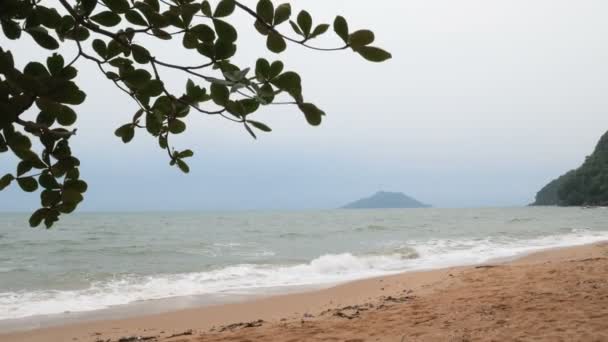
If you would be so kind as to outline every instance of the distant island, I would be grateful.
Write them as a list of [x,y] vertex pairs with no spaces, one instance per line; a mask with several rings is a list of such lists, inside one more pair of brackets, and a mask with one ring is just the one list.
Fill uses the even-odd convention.
[[377,208],[375,209],[386,208],[426,208],[431,206],[426,204],[425,204],[400,192],[390,192],[380,191],[369,197],[361,199],[343,206],[342,209],[370,209]]
[[540,190],[536,196],[535,201],[532,205],[538,206],[547,205],[570,206],[608,206],[608,131],[600,139],[594,151],[579,168],[570,171],[552,181]]

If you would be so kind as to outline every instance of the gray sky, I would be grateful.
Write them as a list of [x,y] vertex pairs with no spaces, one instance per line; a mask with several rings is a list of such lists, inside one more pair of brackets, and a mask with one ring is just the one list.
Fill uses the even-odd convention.
[[[192,172],[186,176],[168,165],[167,156],[141,131],[133,143],[124,146],[113,134],[114,129],[130,120],[135,106],[96,72],[92,65],[82,62],[79,82],[88,94],[87,102],[79,108],[78,136],[71,143],[83,162],[82,173],[90,187],[83,210],[267,209],[332,208],[379,190],[401,191],[433,206],[463,207],[524,205],[532,201],[536,191],[550,180],[581,163],[608,126],[608,44],[604,43],[608,32],[608,2],[601,0],[566,1],[562,0],[433,0],[333,1],[311,0],[304,2],[316,21],[332,22],[336,13],[346,16],[352,29],[369,28],[375,31],[378,45],[392,51],[394,58],[386,64],[370,64],[350,52],[320,53],[293,46],[278,57],[264,50],[264,41],[256,32],[246,33],[251,20],[242,14],[236,17],[241,29],[238,63],[253,65],[258,56],[283,60],[288,68],[303,74],[305,97],[329,113],[321,127],[308,127],[297,108],[275,107],[257,113],[257,119],[270,125],[275,131],[254,142],[240,126],[212,117],[189,116],[187,133],[175,140],[176,149],[191,148],[197,153],[191,163]],[[22,194],[14,188],[0,193],[0,210],[29,210],[37,207],[38,194]],[[184,64],[199,61],[184,52],[161,45],[154,53]],[[34,55],[47,56],[29,44],[9,42],[2,38],[2,45],[11,48],[16,56]],[[14,161],[5,154],[0,156],[0,174],[12,170]],[[321,46],[333,46],[339,42],[332,34],[316,43]],[[172,82],[184,83],[180,74],[164,70],[164,76]]]

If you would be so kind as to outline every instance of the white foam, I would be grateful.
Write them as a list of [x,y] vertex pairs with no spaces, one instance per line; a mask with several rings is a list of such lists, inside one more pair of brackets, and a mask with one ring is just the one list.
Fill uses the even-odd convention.
[[259,265],[243,264],[210,271],[178,274],[165,274],[150,276],[126,276],[102,282],[93,282],[88,289],[69,291],[58,291],[0,292],[0,319],[13,319],[31,316],[95,310],[138,301],[184,296],[212,294],[250,293],[273,287],[329,284],[409,270],[416,270],[479,263],[496,258],[511,257],[541,249],[586,244],[608,239],[608,233],[586,230],[575,230],[568,234],[548,236],[529,240],[521,240],[503,237],[480,239],[438,239],[422,241],[406,241],[381,255],[355,255],[348,253],[323,255],[306,264],[292,265]]

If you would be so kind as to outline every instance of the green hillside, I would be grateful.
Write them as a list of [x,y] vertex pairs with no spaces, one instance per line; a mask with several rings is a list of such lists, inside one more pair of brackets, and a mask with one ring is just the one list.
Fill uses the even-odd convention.
[[594,151],[579,168],[569,172],[552,181],[537,193],[535,202],[532,205],[550,205],[573,206],[604,206],[608,205],[608,131],[600,139]]

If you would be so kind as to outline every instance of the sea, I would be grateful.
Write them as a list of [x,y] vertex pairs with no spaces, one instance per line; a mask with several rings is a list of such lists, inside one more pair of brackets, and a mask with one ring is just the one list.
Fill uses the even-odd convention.
[[28,214],[0,213],[0,331],[28,323],[30,328],[63,321],[71,317],[94,317],[95,313],[110,312],[112,317],[123,308],[126,314],[131,307],[150,312],[233,301],[261,295],[326,287],[353,280],[403,272],[482,263],[499,259],[512,258],[543,249],[578,245],[608,240],[608,209],[540,207],[524,208],[333,210],[280,212],[199,212],[83,213],[66,216],[51,230],[27,227]]

